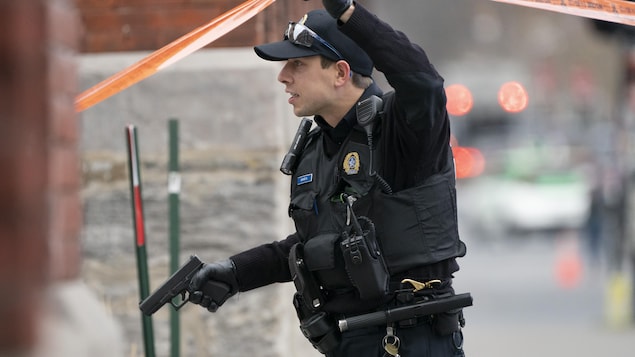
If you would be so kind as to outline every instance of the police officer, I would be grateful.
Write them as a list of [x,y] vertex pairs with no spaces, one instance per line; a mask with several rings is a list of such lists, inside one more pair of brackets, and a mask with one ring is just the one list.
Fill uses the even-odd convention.
[[[283,41],[256,46],[255,53],[265,60],[284,62],[278,77],[289,96],[288,102],[297,116],[312,116],[317,126],[308,135],[292,168],[290,211],[297,231],[285,239],[256,247],[215,263],[205,264],[192,281],[191,287],[197,291],[208,279],[222,282],[230,286],[230,294],[217,301],[199,291],[191,295],[190,300],[215,312],[231,295],[277,282],[295,282],[298,289],[294,302],[303,331],[315,348],[328,356],[462,356],[462,312],[454,311],[340,333],[334,323],[339,318],[386,309],[426,298],[453,294],[452,277],[459,268],[455,258],[465,256],[466,248],[458,235],[454,170],[443,78],[437,73],[424,51],[405,36],[352,0],[323,0],[324,10],[311,11],[298,21],[289,23]],[[394,90],[384,94],[371,78],[373,67],[382,72]]]

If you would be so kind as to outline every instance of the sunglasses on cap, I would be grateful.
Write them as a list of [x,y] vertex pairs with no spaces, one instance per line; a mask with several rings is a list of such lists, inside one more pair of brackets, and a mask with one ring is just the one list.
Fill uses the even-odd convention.
[[314,43],[314,40],[316,40],[336,55],[340,60],[345,58],[329,43],[325,40],[320,37],[319,35],[309,28],[301,24],[293,22],[289,22],[289,24],[285,32],[284,37],[285,40],[288,40],[294,44],[299,45],[306,47],[312,47]]

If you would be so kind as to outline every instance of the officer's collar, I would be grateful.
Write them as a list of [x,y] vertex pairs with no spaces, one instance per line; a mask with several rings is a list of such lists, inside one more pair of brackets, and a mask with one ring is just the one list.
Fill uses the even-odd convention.
[[[322,129],[325,134],[329,136],[332,140],[338,144],[341,144],[346,138],[352,129],[357,123],[356,108],[355,104],[344,116],[336,127],[331,127],[321,116],[317,115],[314,118],[315,123]],[[368,87],[367,87],[359,98],[358,102],[367,98],[373,95],[382,96],[382,91],[377,84],[373,83]]]

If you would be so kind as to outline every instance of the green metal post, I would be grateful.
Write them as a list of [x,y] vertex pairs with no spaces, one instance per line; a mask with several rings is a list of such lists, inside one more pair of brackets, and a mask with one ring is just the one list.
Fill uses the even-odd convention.
[[[150,295],[149,284],[144,221],[139,161],[137,138],[137,131],[135,125],[128,125],[126,128],[126,137],[127,141],[130,184],[132,203],[132,210],[133,226],[135,234],[135,242],[140,299],[140,302]],[[144,340],[144,348],[146,357],[155,357],[153,329],[152,321],[151,317],[141,314]]]
[[[179,241],[180,224],[179,217],[179,198],[181,187],[181,179],[179,171],[178,142],[178,134],[179,124],[177,119],[170,119],[168,123],[169,129],[169,167],[168,182],[169,204],[169,233],[170,261],[170,275],[177,271],[179,267],[179,254],[180,250]],[[171,357],[179,357],[180,353],[180,324],[178,311],[170,309],[171,347]]]

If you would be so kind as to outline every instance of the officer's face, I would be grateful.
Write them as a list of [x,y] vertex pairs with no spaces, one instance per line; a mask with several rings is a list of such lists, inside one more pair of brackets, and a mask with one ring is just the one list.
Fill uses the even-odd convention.
[[323,115],[328,114],[331,109],[335,98],[334,81],[337,77],[337,71],[333,65],[327,68],[322,68],[320,56],[312,56],[287,60],[278,76],[278,80],[286,86],[285,90],[290,96],[287,102],[292,105],[296,116],[302,116]]

